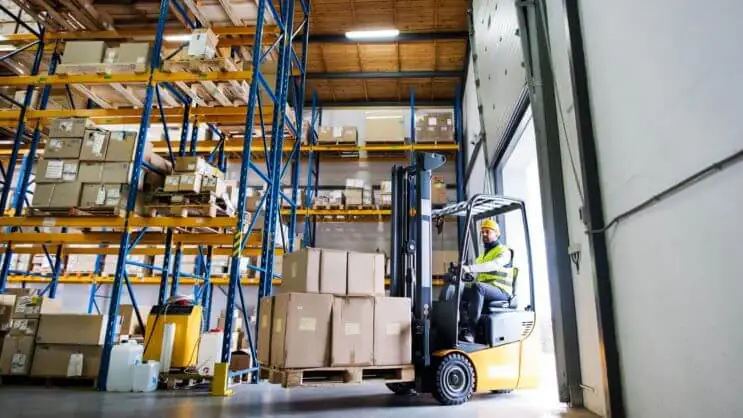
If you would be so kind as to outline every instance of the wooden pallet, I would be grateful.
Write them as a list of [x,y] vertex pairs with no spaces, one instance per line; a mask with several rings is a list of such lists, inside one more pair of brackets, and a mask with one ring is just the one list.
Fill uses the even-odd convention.
[[298,387],[310,387],[365,383],[373,381],[392,382],[406,382],[415,380],[415,371],[413,365],[403,365],[399,366],[363,366],[296,369],[262,368],[262,376],[268,376],[269,383],[280,384],[283,388]]
[[51,387],[82,387],[95,388],[97,385],[97,378],[85,377],[32,376],[24,375],[4,375],[0,377],[0,385],[25,385]]
[[341,210],[345,208],[346,207],[342,204],[335,204],[329,205],[317,204],[318,203],[314,204],[312,208],[314,209],[321,210]]
[[234,63],[231,59],[224,57],[214,57],[216,58],[201,60],[196,59],[174,60],[163,62],[163,72],[185,71],[197,73],[205,73],[215,71],[235,71],[236,67]]
[[204,217],[231,216],[233,212],[229,212],[221,208],[216,204],[193,204],[177,205],[171,204],[169,205],[147,205],[146,210],[150,217],[164,216],[185,218],[190,217]]
[[164,381],[166,390],[183,389],[188,389],[200,385],[207,384],[212,380],[212,376],[205,376],[193,373],[177,372],[171,372],[169,373],[161,373],[160,377]]
[[62,64],[58,65],[55,74],[61,75],[74,74],[104,74],[127,73],[144,73],[148,71],[149,67],[143,63],[138,64],[132,63],[127,64],[111,63],[91,63],[87,64]]
[[355,204],[357,205],[350,204],[346,204],[345,208],[347,209],[358,210],[370,210],[377,209],[377,206],[373,204]]
[[224,202],[219,196],[211,192],[205,192],[197,193],[184,191],[182,192],[169,192],[159,191],[152,194],[151,197],[152,202],[156,204],[208,204]]

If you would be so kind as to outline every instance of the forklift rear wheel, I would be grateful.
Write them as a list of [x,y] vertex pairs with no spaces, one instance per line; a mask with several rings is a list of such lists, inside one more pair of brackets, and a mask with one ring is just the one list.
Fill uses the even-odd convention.
[[444,405],[457,405],[462,404],[470,400],[473,394],[475,386],[475,375],[473,367],[470,362],[464,355],[457,353],[451,353],[442,358],[439,362],[435,370],[435,379],[432,393],[435,399]]
[[396,395],[409,395],[413,393],[414,388],[414,384],[411,382],[407,383],[386,383],[387,388],[391,391]]

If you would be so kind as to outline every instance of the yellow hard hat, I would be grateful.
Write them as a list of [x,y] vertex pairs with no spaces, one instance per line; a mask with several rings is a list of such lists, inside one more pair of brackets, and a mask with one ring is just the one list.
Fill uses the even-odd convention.
[[480,228],[483,229],[490,229],[494,231],[499,234],[500,234],[499,226],[498,226],[497,222],[491,219],[486,219],[482,221]]

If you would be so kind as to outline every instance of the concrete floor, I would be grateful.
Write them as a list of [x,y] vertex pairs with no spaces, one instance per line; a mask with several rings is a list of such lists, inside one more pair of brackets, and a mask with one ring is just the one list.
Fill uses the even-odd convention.
[[0,388],[0,415],[4,418],[27,418],[44,417],[67,418],[131,418],[135,417],[182,418],[198,417],[202,418],[260,416],[283,417],[293,416],[346,417],[351,413],[358,417],[391,417],[405,414],[406,418],[425,417],[433,415],[444,417],[490,418],[494,417],[523,418],[563,417],[568,418],[596,418],[592,414],[582,411],[570,411],[542,390],[517,392],[505,395],[481,395],[464,405],[456,407],[441,407],[428,395],[405,397],[391,395],[383,385],[366,385],[329,389],[308,388],[286,390],[274,385],[240,385],[231,398],[217,398],[195,391],[162,392],[147,394],[134,394],[100,393],[76,389],[51,389],[36,387],[20,387],[4,386]]

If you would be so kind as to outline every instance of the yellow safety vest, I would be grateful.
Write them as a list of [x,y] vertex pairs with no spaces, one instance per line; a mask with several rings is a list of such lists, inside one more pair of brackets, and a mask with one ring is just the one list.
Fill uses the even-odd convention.
[[[483,273],[479,273],[477,276],[477,281],[493,285],[499,288],[508,294],[513,295],[513,267],[503,267],[494,271]],[[505,252],[510,250],[506,245],[498,244],[484,254],[482,254],[475,260],[475,264],[482,264],[496,259]]]

